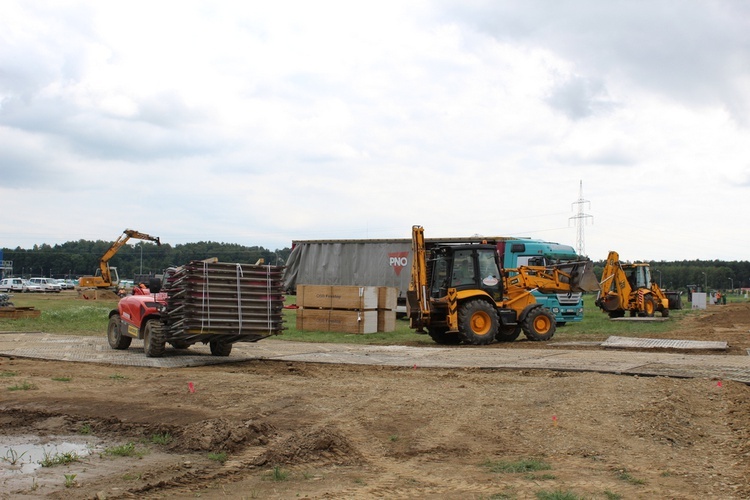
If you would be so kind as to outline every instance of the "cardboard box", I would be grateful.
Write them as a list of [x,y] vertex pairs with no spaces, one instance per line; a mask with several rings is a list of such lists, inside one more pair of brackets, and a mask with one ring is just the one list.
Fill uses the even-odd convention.
[[377,320],[377,332],[391,332],[395,331],[396,327],[396,310],[386,310],[380,309],[376,312],[378,313]]
[[376,333],[378,330],[378,311],[374,310],[370,311],[337,310],[331,309],[307,309],[303,308],[297,310],[297,320],[296,325],[298,330],[303,331],[317,331],[359,334]]
[[398,289],[394,287],[378,287],[378,303],[377,308],[384,310],[395,310],[397,306]]
[[378,309],[378,287],[366,286],[341,286],[319,285],[297,285],[297,306],[304,308],[342,309],[351,310],[357,310],[361,311]]

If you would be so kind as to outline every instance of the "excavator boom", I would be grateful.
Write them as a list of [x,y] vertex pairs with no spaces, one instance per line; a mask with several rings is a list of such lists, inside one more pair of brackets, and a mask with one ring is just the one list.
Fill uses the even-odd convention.
[[91,286],[99,288],[105,288],[113,285],[110,268],[108,264],[109,260],[126,244],[129,239],[133,238],[152,241],[160,246],[160,239],[131,229],[126,229],[102,256],[99,262],[99,266],[100,276],[95,276],[81,277],[79,281],[79,286],[83,287],[87,287]]

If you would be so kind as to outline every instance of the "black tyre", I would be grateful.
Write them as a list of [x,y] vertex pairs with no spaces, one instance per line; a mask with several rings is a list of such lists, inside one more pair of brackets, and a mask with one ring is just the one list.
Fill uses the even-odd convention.
[[523,329],[526,336],[529,340],[536,341],[546,341],[552,338],[556,329],[556,323],[554,315],[548,310],[542,307],[537,307],[529,312],[523,322]]
[[617,311],[612,311],[608,313],[609,317],[612,318],[619,318],[624,317],[625,313],[625,311],[621,310],[615,310]]
[[147,321],[144,328],[144,350],[147,357],[162,357],[165,351],[166,343],[161,321],[152,319]]
[[111,348],[119,350],[126,349],[131,345],[132,337],[122,335],[120,329],[120,318],[119,314],[115,314],[110,317],[108,325],[107,336],[108,342]]
[[495,339],[498,329],[498,320],[497,313],[493,305],[483,300],[472,300],[460,305],[458,313],[458,320],[459,330],[463,336],[465,342],[474,345],[484,345],[492,343]]
[[666,318],[669,317],[669,309],[662,309],[661,313],[662,317]]
[[503,325],[499,325],[497,335],[496,333],[495,339],[499,342],[511,342],[517,339],[520,334],[522,330],[520,326],[516,326],[512,325],[508,326]]
[[225,357],[230,355],[232,348],[232,343],[227,343],[220,341],[210,341],[210,346],[211,354],[215,356],[223,356]]
[[189,348],[191,344],[185,341],[171,341],[172,346],[176,349],[187,349]]
[[435,343],[442,345],[456,345],[462,343],[462,336],[456,333],[448,333],[447,328],[441,327],[439,328],[428,328],[428,333]]
[[653,317],[655,310],[655,306],[653,298],[651,295],[645,295],[643,299],[643,310],[639,314],[639,316],[644,317]]

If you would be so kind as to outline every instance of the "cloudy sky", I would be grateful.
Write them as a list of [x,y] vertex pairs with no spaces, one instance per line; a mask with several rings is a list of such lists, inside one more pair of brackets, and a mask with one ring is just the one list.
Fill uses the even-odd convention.
[[115,240],[127,227],[154,235],[171,244],[211,240],[281,249],[300,239],[409,238],[412,224],[424,225],[426,236],[514,235],[577,245],[576,215],[583,212],[585,253],[599,261],[612,249],[628,260],[750,260],[750,3],[743,0],[627,1],[315,1],[131,1],[127,2],[2,0],[0,10],[0,247],[11,248],[78,240]]

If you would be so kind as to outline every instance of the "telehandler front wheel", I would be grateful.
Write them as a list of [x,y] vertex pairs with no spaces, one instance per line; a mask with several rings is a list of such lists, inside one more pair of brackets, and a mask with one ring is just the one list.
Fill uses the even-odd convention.
[[546,341],[552,338],[556,330],[556,321],[554,316],[548,309],[541,307],[537,307],[529,312],[523,322],[523,329],[526,336],[529,340],[536,341]]
[[472,300],[460,305],[458,313],[458,321],[459,331],[463,336],[466,343],[474,345],[485,345],[493,342],[497,333],[499,323],[495,307],[491,304],[484,300]]
[[131,345],[132,337],[122,335],[120,329],[120,314],[113,314],[110,318],[108,325],[107,337],[110,347],[114,349],[121,350],[126,349]]
[[147,357],[162,357],[165,351],[166,339],[162,328],[161,321],[152,319],[146,322],[144,329],[144,350]]

